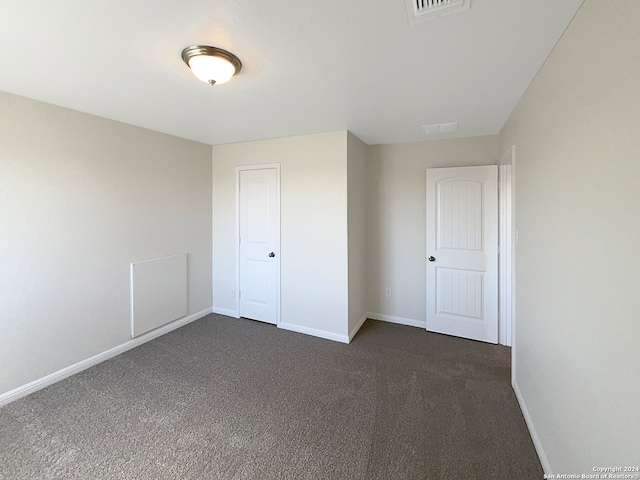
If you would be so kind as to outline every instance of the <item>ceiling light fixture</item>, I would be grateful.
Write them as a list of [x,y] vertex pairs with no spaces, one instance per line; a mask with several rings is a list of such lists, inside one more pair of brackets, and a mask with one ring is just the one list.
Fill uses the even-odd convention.
[[225,50],[211,46],[193,45],[184,49],[181,55],[183,60],[191,69],[197,78],[212,85],[225,83],[234,75],[238,73],[242,68],[242,64],[239,58],[233,54]]

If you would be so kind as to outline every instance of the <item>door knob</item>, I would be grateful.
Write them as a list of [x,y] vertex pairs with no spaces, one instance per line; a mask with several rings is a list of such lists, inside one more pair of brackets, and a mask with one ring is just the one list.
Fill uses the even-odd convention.
[[431,256],[427,259],[431,262],[434,262],[436,260],[435,257]]
[[270,252],[268,256],[271,258],[275,257],[275,253],[274,252]]

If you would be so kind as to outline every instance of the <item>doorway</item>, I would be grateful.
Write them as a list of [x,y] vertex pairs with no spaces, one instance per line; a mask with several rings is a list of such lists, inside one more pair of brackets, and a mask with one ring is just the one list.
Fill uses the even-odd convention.
[[237,217],[238,221],[237,250],[238,254],[237,265],[238,316],[278,325],[280,315],[280,173],[279,164],[237,167]]

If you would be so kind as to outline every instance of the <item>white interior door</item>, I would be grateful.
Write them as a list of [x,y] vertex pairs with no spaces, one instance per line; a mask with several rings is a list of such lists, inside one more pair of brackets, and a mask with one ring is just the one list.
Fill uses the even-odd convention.
[[437,168],[427,170],[427,250],[426,255],[427,303],[426,328],[430,331],[493,343],[498,343],[498,223],[497,166]]
[[278,186],[278,173],[276,168],[266,168],[262,169],[240,170],[239,176],[239,316],[276,324],[278,317],[279,259],[279,237]]

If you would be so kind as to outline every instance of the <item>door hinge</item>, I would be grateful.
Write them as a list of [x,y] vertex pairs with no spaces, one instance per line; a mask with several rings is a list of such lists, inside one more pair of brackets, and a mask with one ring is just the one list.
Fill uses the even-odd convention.
[[239,299],[240,297],[241,299],[242,293],[239,289]]

